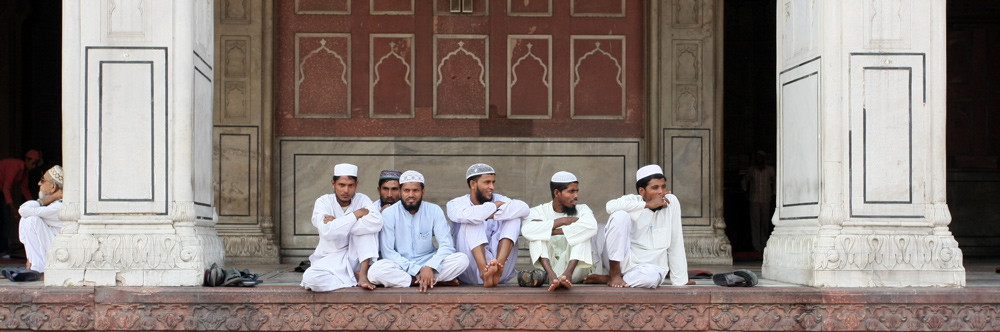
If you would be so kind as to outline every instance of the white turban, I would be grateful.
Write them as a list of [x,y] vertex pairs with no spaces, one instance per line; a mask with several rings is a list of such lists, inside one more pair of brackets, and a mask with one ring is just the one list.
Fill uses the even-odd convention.
[[569,183],[578,182],[578,181],[575,175],[569,172],[563,171],[559,171],[553,175],[550,181],[554,183]]
[[358,166],[351,164],[343,163],[335,165],[334,176],[347,176],[358,177]]
[[401,174],[399,181],[400,185],[407,183],[415,182],[423,184],[425,180],[423,175],[417,171],[409,170]]
[[481,163],[477,163],[469,167],[467,171],[466,178],[467,180],[474,176],[486,174],[496,174],[495,170],[490,166],[486,164]]

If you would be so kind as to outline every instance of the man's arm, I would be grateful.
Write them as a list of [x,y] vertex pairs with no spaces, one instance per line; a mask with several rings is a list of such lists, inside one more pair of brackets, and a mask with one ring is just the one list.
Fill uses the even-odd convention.
[[468,205],[468,201],[463,195],[452,200],[446,205],[447,209],[447,216],[453,223],[458,223],[481,224],[498,210],[496,204],[489,202],[479,205]]
[[606,205],[606,210],[608,214],[611,214],[618,211],[623,211],[632,215],[634,221],[638,214],[646,207],[646,203],[641,195],[624,195],[622,197],[608,201]]
[[36,200],[29,200],[22,204],[17,212],[23,217],[36,216],[44,220],[49,219],[58,219],[59,207],[57,203],[56,206],[51,205],[43,206]]
[[561,227],[560,229],[566,238],[568,244],[572,246],[587,241],[597,234],[597,222],[591,209],[585,205],[578,205],[578,219],[572,223]]
[[506,197],[498,194],[494,194],[494,201],[505,202],[498,207],[493,216],[493,219],[500,220],[520,219],[525,217],[529,214],[530,208],[526,203],[520,200],[512,199]]
[[688,281],[686,255],[683,236],[683,232],[681,224],[681,208],[679,203],[674,195],[668,195],[672,200],[672,205],[670,208],[671,245],[668,249],[668,265],[670,273],[670,279],[673,286],[687,285]]
[[[445,218],[443,211],[438,208],[431,211],[427,214],[433,219],[433,237],[438,241],[438,247],[436,253],[423,265],[431,268],[436,271],[440,271],[442,261],[448,256],[455,253],[455,249],[451,232],[451,228]],[[419,273],[419,267],[414,271],[408,271],[413,275],[417,275],[413,272]],[[425,204],[424,208],[428,208],[430,205]]]
[[[350,234],[359,235],[372,234],[380,231],[383,226],[383,220],[379,207],[369,200],[363,205],[367,213],[357,219],[357,222],[353,224],[350,230]],[[363,196],[362,199],[366,199]]]
[[413,262],[405,258],[396,250],[395,225],[396,220],[395,215],[391,214],[386,216],[384,222],[380,236],[381,240],[380,247],[383,260],[384,259],[388,259],[397,264],[405,271],[409,272],[412,268]]

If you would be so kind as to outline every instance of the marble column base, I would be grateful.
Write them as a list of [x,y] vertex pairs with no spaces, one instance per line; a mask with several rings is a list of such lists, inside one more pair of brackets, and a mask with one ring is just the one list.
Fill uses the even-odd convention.
[[54,239],[45,273],[44,285],[49,286],[199,286],[203,284],[204,270],[213,263],[222,263],[225,259],[222,243],[212,226],[195,224],[191,222],[165,223],[126,221],[110,221],[99,224],[92,222],[84,225],[74,222],[64,224],[64,232]]
[[904,230],[895,230],[855,227],[847,227],[833,234],[828,230],[811,234],[804,232],[797,234],[773,234],[766,247],[762,270],[763,278],[817,287],[961,287],[965,285],[965,271],[962,261],[962,253],[951,234],[936,232],[931,227],[915,227]]
[[694,230],[687,228],[684,232],[684,242],[688,265],[696,264],[703,265],[732,265],[732,248],[728,239],[723,230],[716,229],[708,231]]

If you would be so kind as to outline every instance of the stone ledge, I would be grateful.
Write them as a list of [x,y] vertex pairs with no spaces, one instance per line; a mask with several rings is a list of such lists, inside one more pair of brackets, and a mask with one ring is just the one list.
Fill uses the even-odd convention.
[[254,288],[153,287],[88,287],[72,288],[50,287],[0,287],[0,330],[246,330],[446,330],[469,329],[550,330],[609,330],[632,329],[646,330],[835,331],[864,330],[922,331],[939,330],[967,331],[1000,329],[999,288],[937,289],[838,288],[834,289],[757,287],[748,289],[697,286],[681,288],[664,287],[654,290],[582,286],[550,294],[542,290],[505,286],[489,290],[472,287],[439,287],[423,295],[412,289],[378,289],[374,293],[351,288],[330,293],[312,293],[295,286],[261,286]]

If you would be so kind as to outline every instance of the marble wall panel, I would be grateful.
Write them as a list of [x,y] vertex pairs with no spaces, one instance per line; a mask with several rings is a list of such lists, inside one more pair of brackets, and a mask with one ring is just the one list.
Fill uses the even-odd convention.
[[347,139],[301,140],[287,139],[281,141],[281,203],[282,251],[285,256],[308,255],[316,246],[315,228],[311,225],[310,218],[315,199],[321,195],[331,193],[330,178],[334,164],[345,162],[358,165],[360,170],[358,191],[378,200],[376,185],[378,174],[382,169],[417,170],[424,174],[427,186],[426,201],[445,206],[450,199],[470,193],[465,178],[465,172],[471,164],[482,162],[497,168],[497,193],[523,200],[532,206],[551,201],[547,184],[554,173],[561,170],[573,172],[581,181],[581,203],[588,204],[594,211],[599,221],[605,222],[607,217],[604,206],[607,201],[634,192],[634,172],[638,168],[639,144],[638,139],[609,140],[471,139],[467,140],[433,139],[409,140],[379,139]]
[[850,57],[850,101],[851,123],[850,169],[851,216],[861,218],[868,217],[923,218],[925,212],[921,204],[928,200],[924,195],[927,185],[928,132],[926,125],[929,116],[924,101],[924,55],[904,54],[855,54]]
[[671,25],[676,29],[687,28],[697,28],[703,23],[702,14],[702,7],[704,4],[705,0],[674,0],[671,9],[673,12]]
[[86,167],[84,209],[85,214],[108,213],[167,213],[168,155],[166,151],[167,133],[167,90],[165,85],[154,83],[166,80],[167,50],[163,48],[91,47],[86,52],[85,85],[86,104],[84,121],[86,126],[84,161]]
[[351,74],[350,33],[300,33],[296,35],[295,54],[295,116],[306,118],[349,118],[351,107]]
[[777,179],[779,191],[779,215],[781,219],[817,218],[820,198],[820,97],[820,60],[816,59],[800,67],[785,72],[780,75],[781,83],[781,93],[780,122],[782,127],[779,160],[780,173]]
[[815,54],[818,35],[818,12],[815,0],[786,0],[779,4],[780,12],[780,24],[784,25],[780,35],[783,61],[787,64],[800,60],[804,61]]
[[249,13],[251,7],[247,0],[224,0],[220,15],[222,24],[251,24],[251,16]]
[[414,116],[415,85],[414,34],[371,34],[369,46],[370,80],[369,99],[370,117],[375,118],[410,118]]
[[552,17],[552,0],[542,1],[531,1],[507,0],[507,15],[514,17]]
[[712,216],[711,154],[712,154],[711,129],[688,129],[666,128],[663,131],[664,162],[663,169],[666,177],[668,189],[681,200],[683,225],[711,226]]
[[489,84],[490,80],[489,49],[489,35],[434,35],[434,71],[433,112],[435,118],[488,118],[489,112]]
[[544,119],[552,118],[552,37],[548,35],[508,35],[507,72],[507,118]]
[[311,14],[334,15],[351,15],[351,0],[295,0],[295,14]]
[[228,224],[235,223],[245,223],[256,224],[258,212],[258,145],[258,131],[256,127],[216,127],[215,145],[218,147],[214,158],[216,173],[216,198],[220,219]]
[[[155,2],[151,3],[143,0],[102,0],[101,5],[101,15],[100,19],[101,29],[101,40],[106,41],[147,41],[152,40],[151,13],[158,9],[164,9],[161,4]],[[164,3],[169,7],[169,3]]]
[[214,220],[214,192],[212,163],[213,151],[213,84],[212,79],[213,75],[212,68],[205,63],[196,59],[193,78],[194,96],[193,124],[194,140],[193,160],[194,192],[193,197],[196,213],[196,218],[200,220]]
[[414,15],[415,0],[370,0],[369,5],[370,15]]
[[625,0],[616,1],[612,0],[571,0],[571,16],[576,17],[626,17]]
[[887,48],[906,49],[910,48],[912,24],[912,5],[906,1],[898,0],[864,0],[863,26],[864,32],[863,39],[864,47],[870,49],[883,49]]
[[575,119],[623,119],[625,115],[626,75],[627,67],[625,49],[625,36],[571,36],[570,51],[571,66],[570,101],[571,117]]

